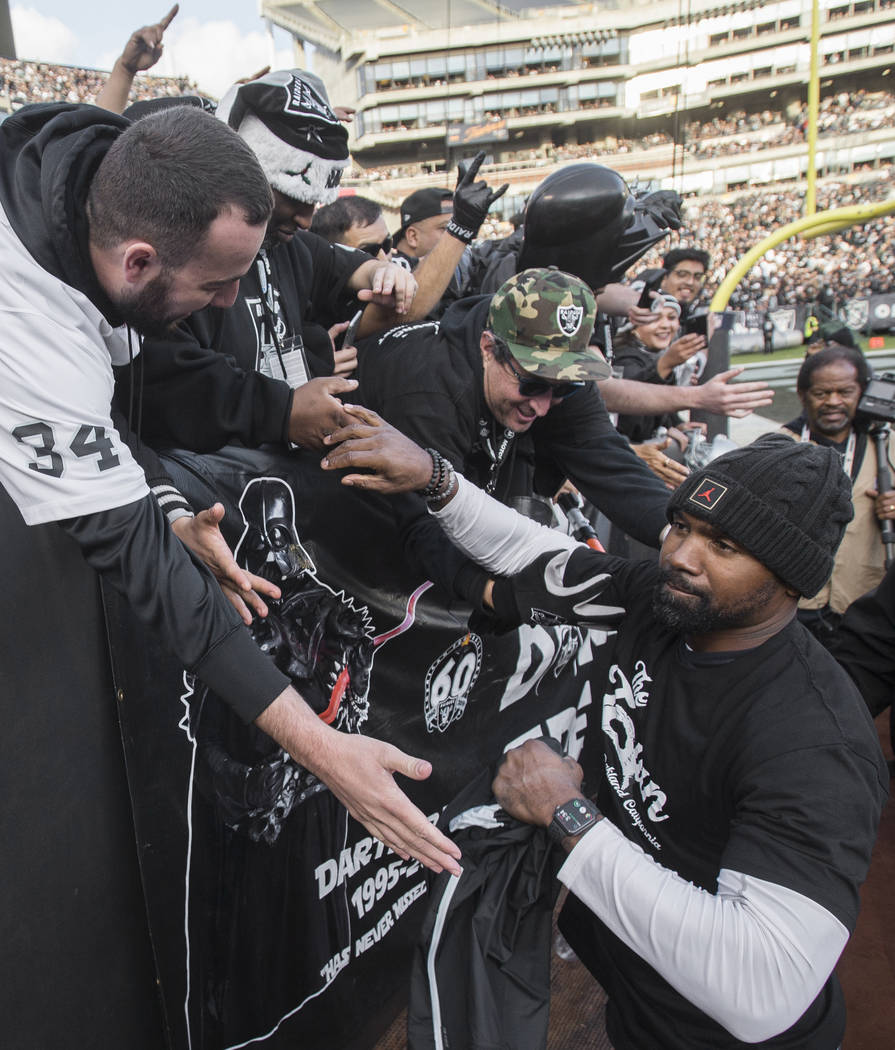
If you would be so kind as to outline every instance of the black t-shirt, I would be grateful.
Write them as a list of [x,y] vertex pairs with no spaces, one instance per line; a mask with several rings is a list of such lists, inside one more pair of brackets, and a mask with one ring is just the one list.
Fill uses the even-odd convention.
[[[585,744],[586,767],[603,771],[595,801],[604,814],[631,840],[663,866],[714,894],[723,867],[789,888],[820,904],[852,931],[858,910],[858,890],[868,864],[888,780],[873,726],[848,676],[795,620],[757,649],[707,659],[682,649],[680,636],[656,623],[650,607],[657,567],[643,563],[627,563],[593,554],[594,569],[614,571],[613,588],[600,599],[624,605],[628,612],[614,641],[600,655],[591,677],[594,700],[602,696],[602,728],[589,734]],[[710,1050],[745,1046],[680,995],[571,895],[561,923],[566,937],[608,991],[610,1035],[618,1050]],[[816,1000],[792,1029],[760,1045],[791,1050],[836,1050],[844,1029],[844,1004],[833,975]]]

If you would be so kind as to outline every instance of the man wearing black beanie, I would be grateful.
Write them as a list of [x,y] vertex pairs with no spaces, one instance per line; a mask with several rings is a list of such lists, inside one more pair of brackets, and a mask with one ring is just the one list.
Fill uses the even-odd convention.
[[[845,1030],[845,1003],[833,970],[857,918],[859,887],[866,874],[889,779],[873,724],[851,680],[795,617],[798,598],[818,591],[831,571],[834,553],[852,513],[849,485],[835,452],[774,434],[721,457],[693,474],[671,495],[668,528],[658,565],[613,558],[516,515],[461,478],[447,477],[430,498],[439,522],[455,544],[492,573],[484,599],[502,625],[571,623],[611,631],[607,643],[578,657],[589,672],[593,707],[578,707],[588,725],[576,725],[574,755],[561,757],[540,741],[530,740],[507,755],[492,786],[496,800],[513,818],[545,827],[568,855],[558,877],[571,890],[559,922],[565,937],[608,993],[607,1030],[615,1050],[740,1050],[748,1045],[789,1050],[838,1050]],[[384,444],[422,486],[431,478],[429,457],[393,433],[367,438],[355,464],[365,467],[375,444]],[[348,475],[355,487],[377,487],[374,475]],[[577,757],[588,770],[587,788]]]

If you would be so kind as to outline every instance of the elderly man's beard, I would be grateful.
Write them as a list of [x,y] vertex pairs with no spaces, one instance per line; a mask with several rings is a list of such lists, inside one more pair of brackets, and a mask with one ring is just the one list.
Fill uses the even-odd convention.
[[[685,635],[702,635],[721,630],[743,626],[753,615],[770,601],[779,585],[774,579],[770,579],[756,589],[747,592],[733,600],[723,603],[718,602],[711,592],[695,588],[686,576],[671,569],[662,568],[652,596],[653,613],[661,625]],[[674,587],[674,591],[667,589],[667,585]]]
[[144,335],[155,337],[164,337],[181,318],[171,312],[169,294],[173,285],[173,278],[168,271],[164,270],[144,287],[116,304],[124,323]]

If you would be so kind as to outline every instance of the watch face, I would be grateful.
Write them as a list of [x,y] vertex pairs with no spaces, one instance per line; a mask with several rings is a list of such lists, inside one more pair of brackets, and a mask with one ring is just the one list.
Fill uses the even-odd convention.
[[566,836],[576,836],[589,827],[598,819],[599,812],[593,804],[582,798],[576,798],[556,808],[553,819],[555,824],[559,826]]

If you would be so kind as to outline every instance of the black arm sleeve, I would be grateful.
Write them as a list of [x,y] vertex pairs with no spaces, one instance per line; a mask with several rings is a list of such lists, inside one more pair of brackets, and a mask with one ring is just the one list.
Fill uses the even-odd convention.
[[474,608],[481,608],[484,590],[490,574],[465,556],[449,539],[435,518],[430,515],[422,498],[413,493],[391,496],[391,502],[407,560],[414,570],[426,576],[450,595],[460,598]]
[[[130,386],[134,384],[133,400],[141,405],[141,435],[153,448],[181,447],[200,452],[215,451],[235,439],[249,447],[285,441],[293,393],[287,384],[253,371],[244,371],[228,356],[203,345],[192,328],[182,325],[166,337],[144,340],[143,351],[133,364],[115,369],[116,381],[115,404],[124,413],[132,399]],[[201,329],[200,315],[194,315],[189,324]]]
[[536,485],[539,491],[552,495],[558,485],[546,493],[541,479],[569,478],[589,501],[627,534],[657,549],[660,544],[660,535],[668,521],[665,512],[669,495],[664,486],[631,450],[627,442],[613,427],[596,385],[590,382],[586,388],[563,401],[535,423],[532,429],[537,455]]
[[61,525],[78,543],[88,563],[125,597],[141,622],[156,632],[166,646],[247,722],[255,719],[290,683],[260,651],[234,610],[228,604],[212,575],[193,558],[172,532],[154,499],[150,496],[125,506],[62,521]]

